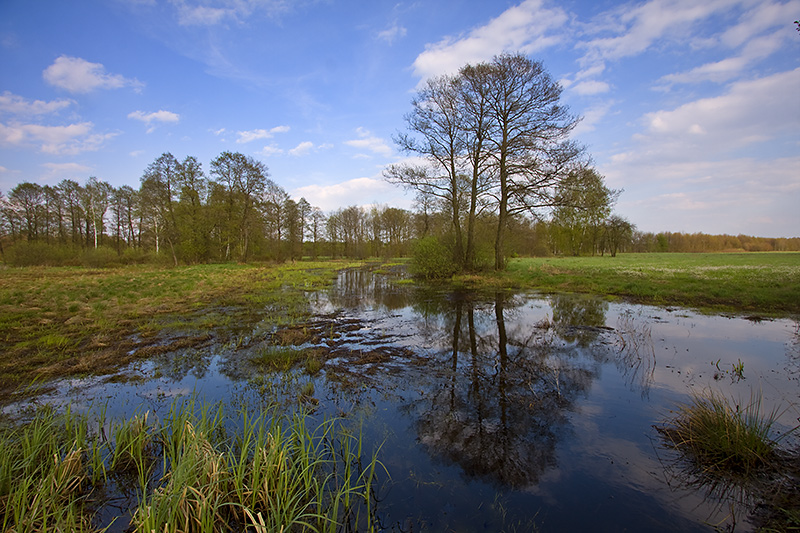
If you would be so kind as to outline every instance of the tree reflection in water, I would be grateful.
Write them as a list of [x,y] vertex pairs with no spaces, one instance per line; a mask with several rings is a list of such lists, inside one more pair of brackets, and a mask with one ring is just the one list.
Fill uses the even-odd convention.
[[[508,317],[516,315],[522,300],[498,292],[492,302],[480,302],[464,294],[456,294],[449,300],[430,300],[418,308],[421,329],[434,339],[449,338],[449,348],[436,355],[435,372],[427,376],[431,380],[419,399],[408,410],[417,413],[416,427],[419,438],[431,455],[446,462],[459,464],[466,475],[517,488],[535,485],[545,471],[556,464],[555,449],[561,434],[568,429],[568,415],[576,398],[585,393],[597,374],[597,362],[575,346],[587,341],[588,334],[559,339],[549,324],[530,324],[516,316],[509,327]],[[573,306],[558,317],[592,317],[593,323],[603,324],[602,305],[584,309]]]

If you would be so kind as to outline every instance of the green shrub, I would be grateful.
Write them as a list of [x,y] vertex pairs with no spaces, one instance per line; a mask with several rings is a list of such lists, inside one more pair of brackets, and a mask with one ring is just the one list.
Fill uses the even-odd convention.
[[82,262],[84,266],[94,268],[106,268],[120,265],[120,260],[119,256],[115,250],[107,247],[102,246],[97,248],[91,248],[85,251],[82,258]]
[[76,252],[74,248],[62,245],[54,245],[36,241],[32,242],[20,241],[9,247],[6,253],[6,257],[8,264],[19,267],[30,266],[63,266],[73,264]]
[[458,271],[458,267],[453,260],[453,252],[451,247],[444,244],[441,240],[436,237],[429,236],[421,239],[415,243],[413,250],[411,268],[412,274],[416,277],[427,279],[443,279],[451,277]]
[[144,264],[153,263],[153,256],[140,248],[127,248],[122,251],[121,262],[126,265],[139,264]]

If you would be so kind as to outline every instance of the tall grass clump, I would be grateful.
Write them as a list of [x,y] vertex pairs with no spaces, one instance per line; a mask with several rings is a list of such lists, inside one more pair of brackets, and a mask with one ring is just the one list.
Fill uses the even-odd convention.
[[94,531],[91,522],[91,515],[85,504],[86,497],[91,491],[91,482],[95,477],[92,470],[99,468],[89,451],[93,449],[84,417],[77,417],[68,411],[60,416],[51,409],[41,410],[32,422],[20,427],[7,427],[0,431],[0,521],[3,530],[15,533],[49,531]]
[[[373,484],[378,463],[377,457],[363,458],[361,437],[349,433],[338,419],[314,424],[305,412],[282,416],[270,409],[256,415],[244,409],[230,417],[221,404],[201,404],[194,400],[176,401],[160,422],[148,412],[122,421],[106,421],[104,410],[98,416],[58,413],[50,408],[39,410],[29,422],[6,426],[0,434],[0,531],[17,533],[47,531],[96,532],[108,527],[99,517],[114,514],[131,517],[130,523],[118,524],[135,533],[210,533],[236,531],[330,531],[375,529]],[[126,501],[128,509],[119,509],[119,501]]]
[[337,531],[347,523],[359,528],[371,527],[371,485],[377,462],[374,456],[362,470],[359,439],[341,431],[335,421],[325,421],[314,429],[309,428],[305,414],[295,414],[291,418],[255,416],[245,411],[240,414],[241,429],[230,438],[224,428],[224,414],[222,410],[203,411],[198,417],[189,408],[170,412],[162,430],[166,479],[137,510],[132,522],[135,532],[218,532],[253,528],[257,531]]
[[779,413],[775,410],[762,415],[760,396],[753,397],[747,406],[734,405],[721,396],[710,392],[702,395],[696,395],[689,404],[680,407],[675,416],[659,429],[671,445],[688,455],[704,473],[729,473],[748,477],[760,470],[771,465],[776,458],[777,442],[770,437]]

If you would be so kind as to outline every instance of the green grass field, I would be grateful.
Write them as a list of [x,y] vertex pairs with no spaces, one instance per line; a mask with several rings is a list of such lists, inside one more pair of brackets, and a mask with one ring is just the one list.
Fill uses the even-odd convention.
[[500,276],[503,281],[520,287],[540,290],[546,292],[584,292],[629,298],[637,302],[691,307],[696,309],[783,316],[800,314],[800,252],[770,253],[694,254],[670,253],[636,254],[621,254],[616,257],[525,258],[512,260],[507,271]]
[[[154,266],[133,266],[110,269],[91,269],[80,267],[45,268],[41,267],[0,269],[0,394],[34,379],[47,379],[63,375],[102,373],[135,358],[151,355],[154,350],[187,347],[207,341],[209,332],[216,330],[221,338],[257,312],[262,320],[265,314],[278,324],[299,320],[308,307],[303,291],[331,284],[337,270],[357,263],[330,261],[279,265],[246,265],[230,264],[200,265],[169,268]],[[149,346],[161,332],[173,333],[172,345]]]

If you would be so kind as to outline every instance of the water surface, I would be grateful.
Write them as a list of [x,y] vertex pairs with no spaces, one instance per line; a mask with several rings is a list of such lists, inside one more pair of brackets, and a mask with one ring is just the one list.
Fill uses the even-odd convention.
[[[780,409],[778,432],[786,432],[800,422],[800,335],[797,321],[702,315],[685,309],[642,306],[582,295],[488,294],[413,289],[366,270],[343,271],[332,289],[308,294],[312,320],[291,326],[299,333],[297,348],[324,353],[324,366],[312,376],[301,368],[278,374],[253,363],[253,353],[279,338],[269,311],[240,326],[239,343],[210,343],[202,347],[163,354],[122,370],[119,377],[68,380],[38,402],[70,403],[77,408],[105,405],[109,416],[126,416],[146,410],[162,413],[176,397],[196,394],[207,401],[222,401],[233,406],[281,403],[288,409],[312,409],[315,417],[341,417],[362,432],[367,450],[380,447],[379,458],[388,473],[380,476],[376,497],[380,526],[389,531],[713,531],[713,525],[747,531],[749,509],[732,498],[693,483],[682,474],[680,457],[665,447],[655,427],[695,393],[714,391],[746,405],[754,394],[761,394],[763,410]],[[298,400],[298,390],[310,380],[315,390],[313,402]],[[789,436],[781,444],[797,449],[797,436]]]

